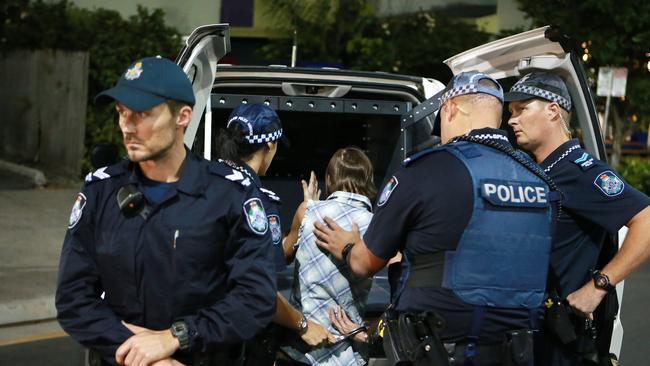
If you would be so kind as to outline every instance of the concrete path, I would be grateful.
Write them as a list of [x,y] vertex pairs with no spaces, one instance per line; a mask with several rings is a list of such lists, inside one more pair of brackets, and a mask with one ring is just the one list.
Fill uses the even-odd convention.
[[61,247],[65,233],[70,210],[74,201],[78,189],[38,189],[36,190],[0,190],[0,263],[0,325],[55,317],[53,298],[56,282],[57,270]]

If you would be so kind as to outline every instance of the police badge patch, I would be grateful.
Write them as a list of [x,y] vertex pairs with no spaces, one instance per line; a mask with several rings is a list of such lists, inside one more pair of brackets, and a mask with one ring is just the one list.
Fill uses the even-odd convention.
[[73,206],[70,216],[68,225],[68,229],[72,229],[80,220],[86,203],[86,197],[83,193],[79,193]]
[[127,69],[124,76],[126,80],[133,80],[139,78],[143,71],[142,66],[142,62],[136,62],[132,68]]
[[269,228],[270,228],[273,244],[278,245],[281,241],[282,235],[281,228],[280,219],[278,215],[269,215],[268,218]]
[[252,231],[257,234],[261,235],[265,234],[268,228],[268,223],[266,214],[260,199],[256,198],[253,198],[246,201],[243,206],[246,217],[248,224]]
[[625,186],[622,180],[610,170],[601,173],[595,178],[594,184],[599,190],[607,196],[616,196],[622,193]]
[[392,176],[386,184],[383,190],[380,195],[379,199],[377,203],[378,206],[383,206],[388,200],[390,196],[398,184],[398,179],[394,176]]

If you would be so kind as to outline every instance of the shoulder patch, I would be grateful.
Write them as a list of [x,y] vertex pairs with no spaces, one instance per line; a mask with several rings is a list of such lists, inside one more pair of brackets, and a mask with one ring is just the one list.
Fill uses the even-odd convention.
[[79,193],[77,196],[71,212],[68,224],[68,229],[74,228],[81,218],[83,213],[83,210],[86,204],[86,197],[83,193]]
[[260,190],[265,194],[273,201],[280,202],[281,200],[279,196],[274,192],[270,190],[263,188],[260,187]]
[[249,226],[252,231],[259,235],[263,235],[267,232],[268,226],[268,222],[266,214],[260,198],[251,198],[244,203],[243,208],[247,221]]
[[246,176],[240,171],[227,165],[221,161],[217,162],[210,162],[209,169],[210,172],[233,182],[238,183],[245,187],[250,186],[252,182],[250,178]]
[[268,216],[269,230],[270,228],[273,243],[274,245],[278,245],[281,241],[282,237],[282,234],[280,218],[278,215],[273,214]]
[[608,171],[604,171],[597,176],[594,181],[594,185],[598,188],[598,190],[606,196],[612,197],[618,195],[622,193],[625,187],[624,182],[614,173],[610,170],[606,170]]
[[378,206],[383,206],[388,200],[394,190],[397,186],[399,182],[397,178],[393,175],[386,184],[379,197],[379,199],[377,203]]
[[579,166],[583,171],[585,171],[595,166],[594,162],[594,158],[590,156],[587,152],[583,152],[577,159],[572,160],[575,164]]

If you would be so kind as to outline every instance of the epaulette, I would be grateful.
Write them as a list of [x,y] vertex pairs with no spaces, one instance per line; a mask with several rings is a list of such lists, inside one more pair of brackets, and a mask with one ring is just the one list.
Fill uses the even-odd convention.
[[127,159],[113,165],[102,167],[98,169],[87,174],[84,180],[86,185],[90,184],[110,178],[122,175],[126,172],[129,162]]
[[259,189],[264,193],[273,201],[280,203],[281,201],[280,197],[274,192],[270,190],[260,187]]
[[437,151],[440,151],[446,147],[442,145],[435,147],[427,148],[412,155],[403,160],[402,165],[405,167],[412,163],[414,161],[422,157],[430,154]]
[[222,161],[211,161],[209,165],[209,171],[214,174],[222,177],[233,182],[241,184],[244,187],[249,187],[252,183],[251,179],[239,170],[230,166],[226,164]]
[[576,151],[571,154],[568,158],[575,164],[579,166],[583,171],[585,171],[592,168],[596,165],[593,157],[588,153],[581,149],[577,149]]

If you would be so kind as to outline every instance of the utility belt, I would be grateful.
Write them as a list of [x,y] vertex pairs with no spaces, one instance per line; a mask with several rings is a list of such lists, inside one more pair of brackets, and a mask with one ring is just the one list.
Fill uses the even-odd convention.
[[443,343],[438,336],[445,324],[444,319],[434,312],[397,314],[389,309],[382,317],[378,330],[379,336],[383,338],[383,347],[389,364],[403,366],[412,365],[416,366],[433,365],[439,366],[492,365],[519,366],[532,365],[533,355],[533,332],[529,330],[518,330],[506,332],[506,339],[503,343],[493,344],[478,344],[471,342]]
[[618,304],[615,291],[607,294],[594,314],[596,320],[591,320],[580,316],[575,313],[567,302],[561,299],[557,295],[548,297],[544,303],[545,310],[544,329],[548,337],[552,337],[565,349],[569,350],[582,360],[585,365],[592,365],[608,364],[601,361],[611,359],[609,348],[614,320],[618,310]]
[[244,343],[243,358],[242,366],[270,366],[274,364],[277,354],[280,349],[280,344],[283,338],[283,330],[281,327],[271,324],[250,340]]

